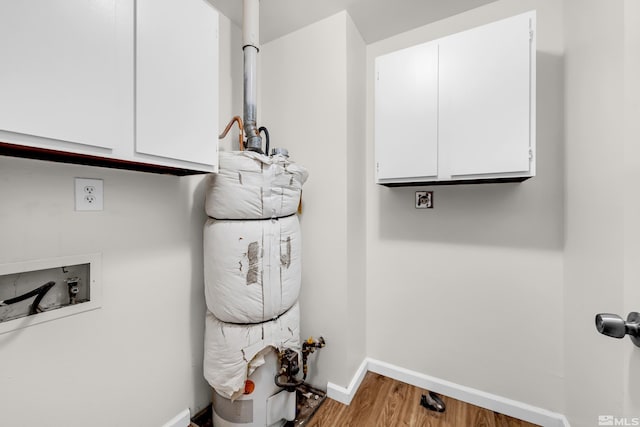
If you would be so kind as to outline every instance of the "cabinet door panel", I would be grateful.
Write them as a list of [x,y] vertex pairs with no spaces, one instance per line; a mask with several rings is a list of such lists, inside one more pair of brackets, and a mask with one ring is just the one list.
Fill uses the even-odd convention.
[[440,42],[440,132],[440,146],[445,148],[440,158],[446,163],[448,176],[490,174],[528,171],[530,166],[529,152],[530,146],[531,91],[530,15],[526,14],[444,38]]
[[136,61],[136,152],[204,164],[217,164],[218,102],[218,41],[217,36],[218,14],[206,0],[137,0]]
[[375,134],[377,173],[377,180],[427,177],[435,177],[438,173],[438,127],[437,118],[438,96],[438,46],[433,43],[428,43],[376,58],[375,117]]
[[0,67],[0,130],[100,147],[110,148],[118,134],[116,127],[118,83],[116,72],[117,65],[116,0],[89,1],[85,0],[7,0],[0,2],[0,56],[4,64]]

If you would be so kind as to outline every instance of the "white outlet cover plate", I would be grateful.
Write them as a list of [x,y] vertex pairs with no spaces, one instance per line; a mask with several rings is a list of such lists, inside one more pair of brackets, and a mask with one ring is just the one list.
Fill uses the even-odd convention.
[[103,211],[103,199],[104,191],[103,180],[101,179],[75,178],[75,211]]

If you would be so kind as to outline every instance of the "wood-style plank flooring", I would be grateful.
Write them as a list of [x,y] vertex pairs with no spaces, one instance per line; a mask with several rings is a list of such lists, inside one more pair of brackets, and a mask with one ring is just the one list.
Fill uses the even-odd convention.
[[342,426],[365,427],[389,427],[404,426],[437,427],[534,427],[535,425],[443,396],[440,396],[446,405],[446,412],[440,413],[430,411],[420,405],[421,395],[428,392],[418,388],[374,373],[368,372],[350,405],[347,406],[328,398],[309,422],[308,427],[335,427]]

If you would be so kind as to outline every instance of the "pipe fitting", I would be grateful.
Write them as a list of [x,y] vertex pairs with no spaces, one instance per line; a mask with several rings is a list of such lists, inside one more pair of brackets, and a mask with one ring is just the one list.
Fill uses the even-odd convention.
[[72,306],[73,305],[77,303],[77,297],[79,293],[79,283],[80,279],[77,277],[73,277],[75,278],[70,278],[66,279],[66,282],[68,286],[69,302]]

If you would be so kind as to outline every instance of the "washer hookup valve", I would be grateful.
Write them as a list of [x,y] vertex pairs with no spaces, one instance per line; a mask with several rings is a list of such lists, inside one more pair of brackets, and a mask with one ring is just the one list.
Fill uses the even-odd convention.
[[77,296],[79,292],[79,288],[78,284],[81,278],[75,277],[74,278],[70,278],[65,280],[66,284],[67,282],[69,295],[70,303],[72,305],[77,303]]

